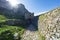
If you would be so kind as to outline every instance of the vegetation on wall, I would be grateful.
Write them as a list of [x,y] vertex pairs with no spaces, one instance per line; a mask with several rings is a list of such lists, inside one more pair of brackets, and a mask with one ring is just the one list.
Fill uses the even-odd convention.
[[39,16],[39,20],[42,21],[47,18],[48,18],[47,15],[41,14],[43,15]]

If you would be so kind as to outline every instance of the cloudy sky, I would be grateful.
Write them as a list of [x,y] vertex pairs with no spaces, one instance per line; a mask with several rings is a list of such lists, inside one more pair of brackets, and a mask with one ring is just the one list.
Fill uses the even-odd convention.
[[[16,1],[18,1],[15,3],[21,3],[25,5],[26,9],[27,9],[31,12],[34,12],[36,14],[40,12],[48,11],[52,9],[56,8],[60,6],[60,0],[15,0],[13,3]],[[11,0],[11,1],[12,1],[13,0]]]

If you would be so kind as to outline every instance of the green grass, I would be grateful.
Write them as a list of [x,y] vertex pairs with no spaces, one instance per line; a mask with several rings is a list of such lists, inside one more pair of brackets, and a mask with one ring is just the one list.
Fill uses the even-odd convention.
[[[14,21],[18,19],[11,19],[13,18],[9,19],[3,15],[0,15],[0,36],[0,40],[14,40],[13,37],[14,34],[17,33],[19,34],[19,37],[21,37],[25,30],[23,27],[25,27],[23,25],[19,26],[18,25],[16,26],[12,26],[4,24],[5,22],[10,20]],[[1,39],[2,36],[4,38]],[[10,33],[9,35],[7,34]]]
[[46,18],[49,18],[45,15],[43,14],[39,16],[39,20],[42,21]]
[[0,29],[0,34],[3,32],[10,30],[12,33],[18,32],[16,31],[20,32],[21,35],[24,31],[24,28],[23,28],[19,26],[14,26],[2,25],[2,27]]
[[[13,36],[15,33],[19,33],[20,38],[24,32],[25,28],[24,30],[23,26],[12,26],[3,24],[5,23],[5,22],[10,20],[14,21],[18,19],[9,19],[2,15],[0,15],[0,37],[4,37],[1,39],[0,40],[13,40]],[[9,33],[6,32],[12,33],[10,35],[6,35]]]
[[0,16],[0,20],[4,20],[7,19],[5,16],[1,15]]
[[39,40],[45,40],[45,36],[41,33],[39,32],[38,36],[39,34]]
[[5,22],[7,19],[5,16],[1,15],[0,16],[0,22]]
[[[43,22],[43,20],[48,18],[47,15],[43,14],[39,16],[40,23],[41,22]],[[45,40],[45,38],[44,34],[43,34],[39,31],[38,30],[39,40]]]
[[[2,25],[2,27],[0,29],[0,37],[4,37],[3,38],[2,40],[13,40],[13,36],[15,33],[19,33],[19,37],[21,37],[24,32],[25,29],[20,26],[14,26]],[[9,34],[9,36],[7,32],[11,33]],[[11,37],[12,37],[12,38],[11,39]]]

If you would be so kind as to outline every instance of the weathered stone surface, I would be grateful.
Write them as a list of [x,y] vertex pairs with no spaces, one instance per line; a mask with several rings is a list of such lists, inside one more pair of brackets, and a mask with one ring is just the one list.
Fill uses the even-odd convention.
[[46,37],[46,40],[60,40],[60,8],[57,8],[53,10],[48,12],[45,14],[40,15],[39,17],[38,24],[38,28],[41,33]]

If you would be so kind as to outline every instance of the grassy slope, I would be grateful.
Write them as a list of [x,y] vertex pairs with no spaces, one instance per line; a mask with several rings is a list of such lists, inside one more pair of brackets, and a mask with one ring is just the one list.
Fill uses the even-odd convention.
[[[7,31],[9,31],[11,32],[11,34],[15,35],[13,34],[18,32],[20,35],[20,37],[23,33],[24,32],[24,28],[21,27],[23,26],[14,26],[4,25],[3,22],[6,22],[4,21],[8,20],[5,16],[1,15],[0,16],[0,27],[1,25],[0,30],[0,37],[5,34],[1,34]],[[3,36],[5,39],[6,34],[5,36]],[[8,38],[10,36],[9,34]],[[8,39],[7,37],[6,40]],[[11,20],[13,20],[12,18]],[[4,38],[3,40],[5,40]],[[10,40],[12,40],[11,38]],[[1,24],[2,23],[2,26]]]

